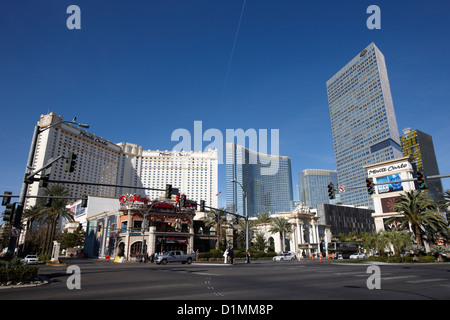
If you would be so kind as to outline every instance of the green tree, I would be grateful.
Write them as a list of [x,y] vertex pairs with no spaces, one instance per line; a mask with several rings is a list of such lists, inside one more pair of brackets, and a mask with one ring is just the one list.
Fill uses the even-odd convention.
[[205,225],[210,228],[213,227],[217,230],[216,231],[217,239],[215,249],[221,250],[220,249],[221,243],[222,243],[226,235],[225,234],[225,227],[229,225],[229,223],[226,218],[226,214],[220,208],[219,210],[213,209],[207,213],[207,215],[204,221]]
[[373,248],[381,254],[379,255],[383,255],[386,249],[390,243],[390,240],[386,232],[387,231],[382,231],[378,232],[375,232],[371,234],[366,241],[372,244]]
[[268,246],[268,241],[266,240],[263,232],[256,232],[255,237],[255,241],[254,246],[257,251],[265,251]]
[[[236,232],[235,233],[235,239],[239,249],[244,250],[246,246],[245,244],[246,242],[246,230],[245,219],[240,219],[238,225],[234,226]],[[249,237],[249,245],[250,247],[250,243],[254,237],[254,224],[249,221],[248,229]]]
[[24,252],[37,252],[39,247],[39,231],[35,232],[32,228],[33,222],[39,219],[41,211],[43,208],[38,205],[34,205],[24,210],[22,218],[26,221],[26,226],[25,231],[26,229],[24,244]]
[[276,217],[272,219],[271,224],[269,231],[269,232],[273,234],[278,233],[280,234],[280,238],[282,249],[282,251],[285,251],[284,237],[286,232],[292,232],[292,228],[287,219],[283,217]]
[[85,231],[76,229],[74,232],[70,232],[70,233],[66,230],[63,231],[63,235],[61,241],[61,248],[65,249],[77,247],[79,246],[83,246],[85,237]]
[[257,224],[263,224],[270,223],[271,219],[270,217],[270,213],[268,212],[261,212],[263,213],[259,213],[256,218],[257,218],[256,223]]
[[[51,252],[55,235],[57,223],[59,219],[64,218],[68,219],[69,221],[73,221],[72,212],[65,207],[69,203],[68,199],[53,199],[51,206],[47,208],[42,205],[45,200],[41,199],[38,204],[43,207],[39,214],[38,219],[43,222],[47,224],[47,230],[42,248],[42,254],[50,254]],[[51,195],[55,197],[70,197],[70,193],[65,187],[64,185],[58,184],[51,184],[49,187],[44,189],[45,195]]]
[[414,190],[401,195],[394,205],[394,210],[404,215],[400,217],[393,217],[387,220],[385,224],[389,224],[393,222],[399,222],[401,228],[410,227],[414,234],[416,242],[419,246],[423,246],[422,235],[422,231],[427,226],[437,232],[441,231],[447,228],[446,220],[441,215],[436,213],[436,205],[432,200],[425,196],[421,190]]
[[392,245],[394,252],[394,254],[398,254],[404,249],[410,245],[412,244],[411,235],[411,233],[407,231],[403,230],[397,230],[393,229],[393,230],[388,231],[387,230],[386,235]]

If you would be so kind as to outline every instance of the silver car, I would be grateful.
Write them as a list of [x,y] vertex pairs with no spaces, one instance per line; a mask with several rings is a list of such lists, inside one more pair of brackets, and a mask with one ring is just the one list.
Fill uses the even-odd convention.
[[24,265],[34,264],[38,264],[39,262],[39,258],[35,255],[28,255],[23,259],[21,260]]
[[273,258],[274,261],[294,261],[296,258],[294,253],[292,252],[288,252],[286,253],[282,253],[274,257]]
[[353,259],[365,259],[366,257],[367,256],[363,253],[354,253],[348,258]]

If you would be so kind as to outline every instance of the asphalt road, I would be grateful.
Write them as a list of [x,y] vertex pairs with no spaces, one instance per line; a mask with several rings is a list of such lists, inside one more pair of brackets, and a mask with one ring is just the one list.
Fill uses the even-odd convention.
[[[215,301],[258,301],[263,304],[272,301],[323,300],[450,300],[450,263],[430,264],[418,264],[378,265],[380,278],[373,278],[378,274],[368,270],[369,264],[340,264],[327,261],[276,262],[270,261],[254,261],[249,264],[238,262],[233,265],[226,265],[219,263],[194,263],[190,265],[175,264],[161,265],[146,263],[117,263],[84,259],[70,259],[62,261],[79,267],[80,272],[78,280],[68,283],[79,283],[80,289],[69,289],[67,284],[73,275],[66,266],[39,265],[39,275],[49,280],[48,284],[29,287],[0,288],[0,300],[140,300]],[[368,289],[368,282],[379,285],[378,288]]]

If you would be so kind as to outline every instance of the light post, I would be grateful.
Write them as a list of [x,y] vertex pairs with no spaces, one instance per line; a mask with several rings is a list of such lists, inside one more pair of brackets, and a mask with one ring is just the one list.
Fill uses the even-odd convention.
[[250,263],[249,254],[249,232],[248,227],[249,229],[248,218],[248,204],[247,193],[240,182],[234,179],[232,179],[231,182],[236,183],[238,183],[242,190],[243,190],[243,194],[245,198],[245,218],[246,238],[246,263]]
[[[30,183],[30,179],[35,174],[32,174],[33,167],[33,163],[38,137],[40,133],[57,125],[63,123],[67,123],[74,124],[80,127],[85,128],[89,128],[89,125],[85,124],[77,123],[74,121],[59,121],[42,129],[37,125],[35,126],[26,167],[25,174],[22,184],[13,225],[12,225],[14,229],[21,230],[21,222],[23,211],[26,195],[27,190]],[[8,253],[14,255],[15,249],[17,245],[19,239],[20,233],[16,236],[11,236],[8,248]],[[76,118],[72,119],[76,121]]]

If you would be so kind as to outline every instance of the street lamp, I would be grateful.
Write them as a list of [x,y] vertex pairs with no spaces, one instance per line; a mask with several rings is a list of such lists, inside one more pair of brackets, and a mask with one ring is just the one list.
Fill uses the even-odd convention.
[[[44,131],[62,123],[74,124],[82,128],[89,128],[89,125],[75,122],[76,118],[74,118],[73,121],[60,121],[50,125],[42,129],[37,125],[35,126],[26,167],[25,174],[22,184],[21,190],[18,201],[13,225],[13,228],[21,230],[21,222],[26,195],[27,190],[30,183],[29,176],[33,169],[33,163],[38,137],[40,133],[44,132]],[[8,248],[8,252],[13,255],[19,239],[19,236],[11,236]]]
[[238,183],[242,190],[243,190],[243,194],[245,198],[245,218],[246,238],[246,263],[250,263],[249,256],[249,232],[248,227],[249,229],[248,216],[248,204],[247,193],[240,182],[234,179],[232,179],[231,182],[236,183]]

